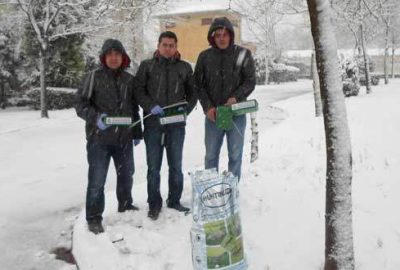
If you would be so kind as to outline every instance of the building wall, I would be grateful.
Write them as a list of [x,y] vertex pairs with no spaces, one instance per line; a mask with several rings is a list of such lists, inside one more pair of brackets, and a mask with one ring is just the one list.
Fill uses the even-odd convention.
[[[171,18],[161,18],[161,30],[164,31],[168,30],[176,33],[178,38],[178,49],[183,59],[192,63],[195,63],[200,52],[209,47],[207,36],[212,19],[223,16],[228,17],[233,22],[235,31],[235,42],[240,44],[241,34],[240,26],[241,22],[239,16],[235,14],[219,12],[215,12],[213,13],[188,15]],[[203,19],[211,19],[206,22],[201,23]]]

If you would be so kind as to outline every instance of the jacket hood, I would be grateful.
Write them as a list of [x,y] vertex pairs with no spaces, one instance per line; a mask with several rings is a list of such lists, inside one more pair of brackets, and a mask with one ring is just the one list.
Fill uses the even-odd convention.
[[106,67],[105,59],[105,55],[111,50],[115,50],[119,52],[123,55],[123,59],[121,67],[121,69],[124,69],[130,66],[131,61],[128,55],[127,54],[125,49],[120,41],[116,39],[107,39],[103,44],[100,54],[99,58],[102,65]]
[[234,43],[235,38],[235,34],[233,26],[229,19],[226,17],[220,17],[214,19],[209,29],[207,38],[210,45],[215,48],[216,46],[214,39],[214,35],[216,30],[222,28],[224,28],[229,31],[231,37],[230,44],[231,45],[235,44]]

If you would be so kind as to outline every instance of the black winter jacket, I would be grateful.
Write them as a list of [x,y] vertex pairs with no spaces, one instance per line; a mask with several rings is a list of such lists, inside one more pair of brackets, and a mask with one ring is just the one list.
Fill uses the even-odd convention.
[[[134,76],[122,70],[131,62],[126,54],[120,42],[115,40],[107,40],[104,45],[100,57],[103,64],[101,68],[91,72],[85,76],[80,85],[76,97],[76,111],[78,116],[86,121],[86,137],[89,142],[95,142],[110,145],[120,145],[125,144],[133,139],[142,139],[142,129],[140,124],[132,129],[120,126],[112,126],[103,131],[97,128],[97,120],[100,114],[105,113],[111,116],[131,117],[133,122],[140,119],[139,112],[139,108],[134,98]],[[112,70],[106,67],[104,63],[104,55],[110,48],[120,50],[124,56],[123,65],[120,70]]]
[[[193,71],[189,63],[180,60],[179,56],[175,58],[167,59],[156,54],[152,59],[145,60],[140,65],[135,78],[135,85],[136,89],[135,93],[135,97],[139,104],[143,109],[145,115],[150,114],[151,109],[155,106],[158,105],[162,107],[184,101],[188,101],[187,113],[191,113],[197,102],[197,97],[194,90],[193,81]],[[157,116],[151,116],[144,121],[144,126],[159,126],[159,121]]]

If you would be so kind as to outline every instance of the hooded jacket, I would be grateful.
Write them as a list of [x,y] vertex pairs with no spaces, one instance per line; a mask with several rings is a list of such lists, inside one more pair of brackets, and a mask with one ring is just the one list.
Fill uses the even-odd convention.
[[[89,142],[95,142],[110,145],[120,145],[125,144],[133,139],[142,139],[142,133],[141,124],[131,129],[121,126],[112,126],[103,131],[97,128],[97,120],[101,113],[105,113],[109,116],[131,117],[133,122],[140,119],[139,112],[139,108],[134,97],[134,77],[124,70],[130,65],[130,59],[120,41],[113,39],[109,39],[104,42],[99,58],[102,64],[100,68],[91,72],[85,76],[78,88],[76,99],[76,111],[78,116],[86,121],[86,137]],[[123,56],[123,61],[121,66],[118,70],[113,70],[107,67],[105,63],[105,55],[111,50],[115,50],[121,52]]]
[[[155,106],[158,105],[162,107],[184,101],[188,101],[187,112],[190,113],[197,103],[197,97],[195,93],[193,82],[193,71],[190,64],[180,59],[179,53],[169,59],[162,56],[156,51],[151,59],[145,60],[141,63],[135,78],[135,87],[136,85],[135,97],[138,101],[139,105],[143,108],[144,115],[150,114],[151,109]],[[159,121],[157,116],[151,116],[144,121],[144,126],[160,126]]]
[[[210,26],[207,38],[211,47],[201,52],[197,61],[194,74],[195,86],[201,104],[205,113],[211,108],[225,104],[230,97],[235,97],[238,102],[245,101],[255,88],[256,81],[255,74],[255,66],[253,58],[249,50],[240,46],[234,44],[235,33],[231,22],[226,17],[221,18],[216,18]],[[214,36],[216,29],[225,28],[230,34],[230,44],[228,48],[224,49],[219,49],[214,42]]]

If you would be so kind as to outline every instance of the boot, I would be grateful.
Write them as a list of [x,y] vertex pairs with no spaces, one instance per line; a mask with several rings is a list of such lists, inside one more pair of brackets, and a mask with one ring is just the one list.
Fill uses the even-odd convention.
[[138,211],[139,209],[139,208],[131,203],[127,203],[127,202],[123,204],[119,204],[118,207],[118,212],[123,213],[121,212],[130,211]]
[[90,221],[92,222],[88,222],[88,227],[89,231],[95,234],[96,235],[104,232],[104,227],[102,225],[101,221]]
[[190,210],[191,209],[182,205],[178,202],[176,203],[172,203],[167,200],[167,207],[173,209],[174,209],[180,212],[189,212]]

